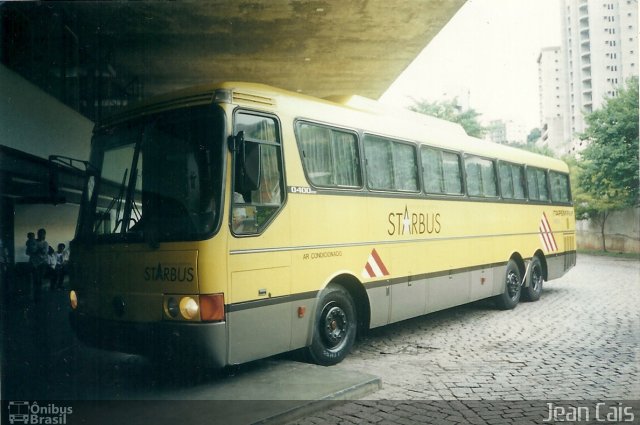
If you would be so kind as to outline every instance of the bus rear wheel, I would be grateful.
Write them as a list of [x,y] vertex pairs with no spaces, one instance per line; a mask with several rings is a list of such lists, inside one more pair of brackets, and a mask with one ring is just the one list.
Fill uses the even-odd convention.
[[355,340],[357,324],[355,305],[349,293],[339,285],[330,284],[321,295],[314,323],[312,342],[307,349],[308,358],[315,363],[326,366],[336,364],[343,360],[349,352]]
[[529,301],[536,301],[540,298],[543,287],[543,282],[544,280],[541,262],[538,257],[533,257],[530,266],[530,272],[528,286],[523,288],[522,296],[524,300]]
[[505,288],[502,294],[499,295],[494,298],[498,309],[507,310],[515,308],[520,299],[522,291],[522,280],[519,269],[515,261],[512,258],[507,264],[505,275]]

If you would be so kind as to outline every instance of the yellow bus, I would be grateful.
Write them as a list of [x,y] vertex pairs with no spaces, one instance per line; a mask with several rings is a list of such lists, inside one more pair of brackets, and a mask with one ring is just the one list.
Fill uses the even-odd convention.
[[366,330],[481,299],[492,298],[501,309],[513,309],[521,299],[538,300],[544,281],[558,278],[575,264],[575,224],[567,166],[562,161],[469,137],[460,126],[412,112],[389,110],[372,100],[356,97],[318,99],[258,84],[229,82],[159,97],[111,118],[95,128],[87,182],[71,252],[71,322],[79,339],[93,346],[163,358],[185,355],[216,367],[238,364],[284,352],[303,349],[311,361],[324,365],[337,364],[347,355],[357,335]]

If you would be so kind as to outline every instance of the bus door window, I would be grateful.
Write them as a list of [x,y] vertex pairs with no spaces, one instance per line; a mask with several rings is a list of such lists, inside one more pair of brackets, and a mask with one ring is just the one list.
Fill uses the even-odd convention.
[[[278,123],[273,117],[241,112],[236,115],[235,134],[242,132],[245,146],[235,153],[232,216],[231,224],[232,230],[235,234],[256,234],[262,232],[279,210],[284,200],[284,190],[283,171]],[[237,168],[245,166],[258,167],[257,178],[254,187],[244,187],[239,180],[241,174]],[[250,156],[256,156],[258,160],[249,162]],[[245,159],[239,157],[241,151],[245,154]]]

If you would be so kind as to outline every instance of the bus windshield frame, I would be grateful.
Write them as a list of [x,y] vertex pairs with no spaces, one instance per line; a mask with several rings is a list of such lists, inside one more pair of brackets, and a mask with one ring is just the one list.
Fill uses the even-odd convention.
[[220,230],[222,213],[226,143],[226,123],[224,111],[216,104],[175,109],[143,116],[115,125],[96,129],[92,143],[91,162],[97,170],[88,174],[76,235],[82,241],[100,243],[125,242],[147,242],[153,245],[161,242],[206,240]]

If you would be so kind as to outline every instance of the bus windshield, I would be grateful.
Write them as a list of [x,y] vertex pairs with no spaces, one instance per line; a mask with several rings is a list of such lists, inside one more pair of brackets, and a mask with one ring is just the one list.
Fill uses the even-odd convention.
[[94,137],[91,161],[100,171],[88,178],[84,207],[82,211],[78,232],[81,239],[98,241],[146,241],[152,243],[164,241],[197,240],[211,236],[219,226],[222,189],[224,147],[224,119],[222,109],[210,105],[179,109],[147,116],[98,131]]

